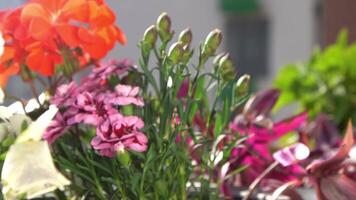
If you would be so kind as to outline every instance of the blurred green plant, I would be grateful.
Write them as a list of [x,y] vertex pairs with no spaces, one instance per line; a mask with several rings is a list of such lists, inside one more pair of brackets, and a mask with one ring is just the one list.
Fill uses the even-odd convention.
[[308,111],[310,117],[315,117],[317,114],[322,112],[330,115],[337,124],[339,128],[346,127],[347,122],[350,117],[355,124],[356,120],[356,44],[348,45],[348,35],[346,30],[341,31],[335,44],[329,46],[323,50],[316,50],[308,61],[304,63],[289,64],[282,68],[276,78],[274,84],[282,93],[276,107],[280,108],[285,105],[297,102],[299,105],[299,109]]

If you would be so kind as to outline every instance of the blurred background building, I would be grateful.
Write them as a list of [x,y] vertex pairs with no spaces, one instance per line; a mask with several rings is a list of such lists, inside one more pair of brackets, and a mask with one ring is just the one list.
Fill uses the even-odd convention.
[[[177,32],[176,37],[185,27],[190,27],[194,34],[193,45],[197,47],[209,32],[216,28],[220,28],[224,35],[224,43],[221,51],[230,52],[239,74],[249,73],[259,85],[271,84],[271,81],[280,67],[289,63],[307,60],[314,48],[318,46],[324,46],[334,41],[340,29],[346,27],[349,31],[350,37],[354,42],[356,38],[356,1],[352,0],[271,0],[143,0],[105,0],[115,10],[117,17],[117,22],[126,34],[129,43],[123,47],[117,46],[108,57],[122,58],[126,57],[136,61],[139,55],[137,44],[146,28],[155,22],[160,13],[164,11],[169,13],[173,20],[173,27]],[[11,7],[21,4],[22,0],[14,0],[10,1],[0,1],[0,7]],[[18,88],[17,92],[24,92]],[[12,85],[18,80],[14,79]]]

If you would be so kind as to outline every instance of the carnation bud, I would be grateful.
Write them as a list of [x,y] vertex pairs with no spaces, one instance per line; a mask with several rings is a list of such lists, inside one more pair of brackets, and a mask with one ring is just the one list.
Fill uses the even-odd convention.
[[157,30],[160,37],[163,42],[169,42],[167,41],[171,40],[173,34],[170,29],[171,29],[171,20],[167,13],[165,12],[158,17],[156,25],[157,25]]
[[159,100],[155,98],[151,99],[150,98],[151,105],[153,109],[153,110],[157,111],[161,111],[159,110],[162,109],[161,104]]
[[178,41],[182,42],[185,45],[189,46],[192,40],[193,35],[192,34],[191,30],[188,28],[184,30],[180,33]]
[[215,68],[214,69],[217,67],[219,67],[219,63],[222,57],[223,57],[227,54],[224,52],[222,53],[221,53],[216,56],[215,57],[213,61],[213,65]]
[[123,150],[119,150],[117,153],[117,157],[120,163],[126,168],[128,168],[129,167],[131,163],[131,159],[129,153],[127,151]]
[[248,92],[250,84],[250,77],[251,79],[250,75],[246,74],[242,76],[238,79],[238,80],[236,84],[235,93],[235,95],[239,97],[241,96],[245,96]]
[[173,44],[170,48],[168,52],[168,57],[174,65],[179,63],[182,57],[184,52],[183,47],[183,46],[182,42],[177,42]]
[[219,62],[219,67],[220,75],[222,76],[223,80],[227,81],[232,80],[234,79],[236,74],[232,60],[230,58],[229,54],[227,54],[221,58]]
[[208,35],[205,41],[204,46],[206,46],[215,50],[218,48],[222,40],[222,35],[220,30],[218,29],[214,29],[216,30],[211,31]]
[[151,48],[155,45],[157,38],[157,31],[155,26],[153,25],[152,25],[147,29],[146,30],[143,37],[143,42],[147,42],[145,43],[150,44]]
[[220,30],[216,29],[212,31],[208,34],[208,35],[203,45],[202,54],[202,58],[205,60],[209,57],[213,56],[215,53],[216,49],[220,46],[222,39],[222,35]]
[[194,52],[189,49],[189,45],[185,45],[183,48],[183,52],[184,50],[182,57],[181,62],[185,64],[187,64],[192,56],[194,54],[192,53]]

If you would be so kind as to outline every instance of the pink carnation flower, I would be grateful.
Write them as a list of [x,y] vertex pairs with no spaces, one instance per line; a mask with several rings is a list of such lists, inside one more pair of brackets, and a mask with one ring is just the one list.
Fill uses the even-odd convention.
[[62,107],[69,106],[73,105],[76,99],[76,97],[78,94],[78,88],[77,84],[73,81],[68,84],[64,84],[58,87],[55,94],[51,99],[50,102],[55,105],[59,107]]
[[131,62],[128,60],[123,60],[119,61],[115,60],[111,60],[108,62],[99,63],[98,67],[94,68],[92,72],[89,76],[90,79],[95,80],[102,84],[106,84],[108,78],[109,80],[110,76],[117,75],[117,76],[121,75],[125,73],[133,66]]
[[69,110],[63,114],[59,112],[57,113],[55,118],[50,125],[46,130],[43,136],[43,139],[47,140],[48,143],[51,144],[58,138],[64,134],[66,130],[70,128],[70,126],[67,122],[69,118],[73,117],[74,113],[75,115],[77,111],[75,110]]
[[85,92],[83,93],[78,95],[77,98],[75,105],[73,107],[78,110],[77,114],[68,120],[68,123],[72,125],[73,124],[83,123],[96,126],[99,125],[104,122],[104,121],[109,115],[118,113],[116,109],[115,109],[110,105],[105,102],[105,95],[94,96],[90,93],[89,92]]
[[146,135],[139,130],[144,127],[144,123],[139,117],[133,116],[122,116],[120,113],[115,115],[110,115],[108,119],[97,128],[97,136],[93,138],[91,143],[94,149],[98,150],[100,154],[104,156],[113,157],[117,151],[122,151],[126,149],[135,151],[140,152],[146,151],[148,141]]
[[134,87],[127,85],[122,85],[120,84],[116,86],[115,89],[117,93],[117,97],[111,99],[111,103],[118,105],[126,105],[133,104],[139,106],[143,106],[144,104],[143,100],[138,97],[139,89],[139,87]]

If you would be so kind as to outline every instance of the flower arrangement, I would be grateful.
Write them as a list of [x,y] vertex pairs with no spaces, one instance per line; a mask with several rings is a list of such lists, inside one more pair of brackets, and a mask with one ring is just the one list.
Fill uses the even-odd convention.
[[[273,89],[263,90],[252,95],[249,91],[250,75],[238,76],[228,53],[217,53],[222,39],[220,30],[212,30],[195,51],[191,45],[193,34],[190,29],[183,30],[175,42],[170,18],[166,12],[159,16],[156,23],[146,30],[139,44],[141,55],[137,65],[129,60],[101,60],[116,43],[126,44],[125,36],[114,23],[115,15],[103,0],[63,0],[54,2],[47,0],[30,0],[21,7],[1,12],[0,29],[4,40],[0,68],[0,80],[4,89],[8,78],[13,75],[20,75],[32,88],[35,98],[28,101],[20,99],[9,106],[0,106],[0,139],[2,195],[6,199],[19,199],[39,197],[63,199],[230,199],[238,196],[247,199],[253,199],[258,192],[265,192],[274,200],[285,194],[294,199],[301,198],[294,188],[313,185],[319,199],[354,199],[356,195],[353,190],[355,183],[352,124],[348,127],[343,141],[326,119],[308,119],[306,112],[278,121],[274,120],[271,112],[280,95],[280,91]],[[92,72],[77,82],[73,80],[73,75],[84,68],[89,68]],[[13,98],[10,90],[0,90],[0,100]],[[35,82],[41,83],[46,90],[41,94],[37,91]],[[338,152],[334,155],[328,155],[332,149]],[[236,194],[237,188],[243,188],[243,192]],[[208,72],[205,66],[212,66],[212,71]]]

